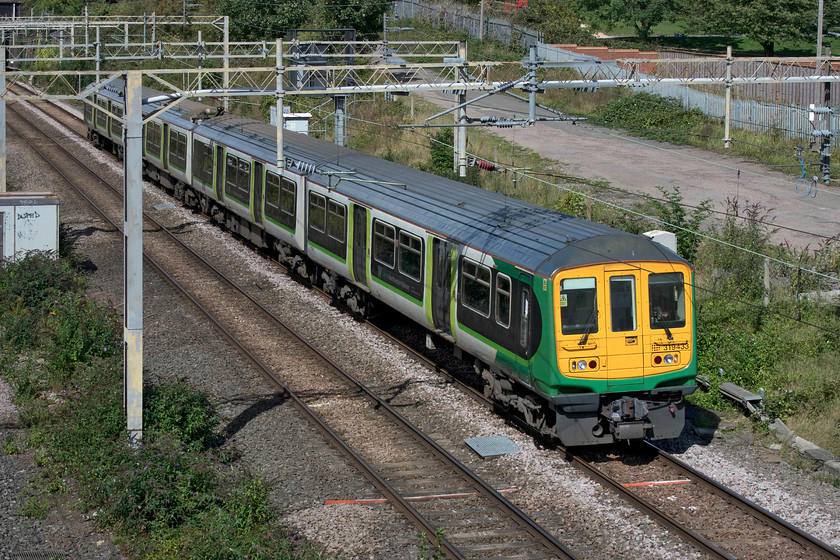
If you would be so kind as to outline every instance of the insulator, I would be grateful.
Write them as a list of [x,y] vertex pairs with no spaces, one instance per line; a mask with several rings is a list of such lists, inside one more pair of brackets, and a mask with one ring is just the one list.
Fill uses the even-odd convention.
[[481,116],[479,120],[480,122],[484,123],[497,122],[498,118],[495,116]]
[[476,166],[483,170],[494,171],[495,171],[496,167],[493,163],[487,161],[481,160],[477,160],[476,162]]
[[311,163],[295,160],[291,158],[286,158],[286,168],[295,168],[299,170],[303,175],[308,175],[314,173],[315,169],[315,165]]

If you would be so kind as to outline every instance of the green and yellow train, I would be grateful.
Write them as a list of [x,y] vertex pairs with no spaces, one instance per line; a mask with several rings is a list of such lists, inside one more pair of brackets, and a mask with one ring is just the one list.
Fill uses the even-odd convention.
[[[154,116],[144,126],[144,173],[168,188],[177,199],[202,211],[251,242],[276,253],[278,259],[360,314],[375,304],[386,304],[451,344],[457,353],[472,359],[485,383],[485,394],[520,411],[534,427],[568,445],[603,444],[621,440],[675,438],[684,428],[684,397],[695,390],[696,362],[692,267],[673,252],[648,239],[423,172],[292,132],[284,132],[285,166],[276,166],[276,130],[267,124],[229,115],[189,100]],[[85,112],[91,141],[121,155],[124,129],[116,117],[123,114],[123,85],[117,82],[93,96]],[[162,104],[144,102],[146,116],[162,109]],[[159,92],[145,90],[144,99],[154,98]]]

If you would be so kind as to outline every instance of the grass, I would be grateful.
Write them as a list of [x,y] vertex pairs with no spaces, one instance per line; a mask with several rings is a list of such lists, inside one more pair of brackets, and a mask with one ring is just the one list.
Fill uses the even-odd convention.
[[[13,388],[21,422],[28,432],[25,442],[6,440],[5,453],[31,452],[40,471],[27,487],[18,514],[43,519],[69,490],[79,495],[83,509],[100,527],[113,533],[128,557],[164,559],[187,558],[216,559],[239,558],[293,560],[325,557],[315,547],[297,540],[277,520],[277,514],[267,502],[269,488],[263,480],[241,471],[216,428],[218,420],[213,406],[204,395],[180,383],[147,384],[144,389],[144,443],[136,449],[128,444],[122,405],[122,357],[120,324],[114,311],[84,296],[85,278],[76,272],[77,259],[34,254],[20,261],[0,266],[0,302],[5,312],[0,315],[0,371]],[[22,325],[30,335],[21,337]]]

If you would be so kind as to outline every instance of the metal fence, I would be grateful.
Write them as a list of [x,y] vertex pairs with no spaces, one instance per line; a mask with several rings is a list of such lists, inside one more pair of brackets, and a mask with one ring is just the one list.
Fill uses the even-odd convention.
[[[731,126],[756,132],[774,132],[788,138],[808,141],[812,130],[816,127],[826,128],[829,123],[820,124],[818,118],[814,123],[809,120],[808,104],[822,105],[822,84],[803,84],[801,89],[794,88],[798,84],[777,85],[763,85],[734,87],[731,103]],[[685,108],[698,110],[711,117],[723,119],[725,115],[725,100],[722,88],[716,93],[707,86],[653,85],[645,87],[645,91],[680,100]],[[580,54],[553,46],[540,44],[538,48],[538,56],[549,61],[566,61],[573,60],[584,64],[590,60],[594,65],[617,64],[612,61],[601,61],[595,57]],[[747,97],[764,94],[775,94],[784,91],[787,99],[799,99],[802,105],[791,103],[775,103]],[[838,130],[840,126],[840,114],[831,115],[831,130]],[[838,99],[833,92],[832,99]]]
[[[815,126],[826,128],[828,123],[821,125],[818,120],[813,123],[809,120],[808,108],[810,104],[823,105],[823,84],[759,84],[734,87],[732,91],[731,112],[731,126],[756,132],[774,132],[789,138],[808,140]],[[525,48],[536,47],[538,57],[551,61],[590,61],[594,64],[617,64],[612,61],[606,61],[544,44],[540,33],[497,18],[484,18],[484,36],[509,45],[518,44]],[[466,32],[473,37],[479,37],[480,20],[478,15],[458,6],[425,3],[417,0],[395,0],[394,5],[395,15],[401,19],[417,19]],[[678,99],[689,109],[697,109],[711,117],[723,119],[725,114],[724,91],[711,91],[708,87],[668,85],[647,86],[646,91]],[[659,55],[662,59],[710,58],[706,55],[676,51],[661,51]],[[840,130],[840,114],[831,115],[830,130]],[[831,99],[840,100],[840,84],[832,83]],[[738,72],[743,75],[751,71],[749,67],[750,61],[739,61],[734,62],[746,66]],[[802,66],[802,75],[812,75],[815,71],[814,67]],[[720,69],[708,68],[710,74],[720,74]],[[726,64],[722,58],[709,65]]]
[[[438,4],[429,4],[415,0],[397,0],[393,3],[395,16],[399,19],[416,19],[436,24],[444,28],[453,28],[467,33],[472,37],[476,38],[480,36],[481,20],[479,15],[466,9],[462,6]],[[534,46],[542,40],[542,34],[536,31],[513,24],[509,21],[497,18],[485,17],[483,22],[484,28],[483,38],[496,40],[506,45],[520,44],[524,49]]]

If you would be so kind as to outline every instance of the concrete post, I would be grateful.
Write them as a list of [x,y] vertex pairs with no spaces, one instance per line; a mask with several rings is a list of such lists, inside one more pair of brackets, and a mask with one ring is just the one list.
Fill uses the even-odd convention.
[[142,442],[143,420],[143,284],[142,207],[142,74],[139,70],[127,72],[124,98],[126,102],[125,112],[124,193],[124,280],[125,284],[124,307],[124,390],[128,432],[130,441],[134,444]]

